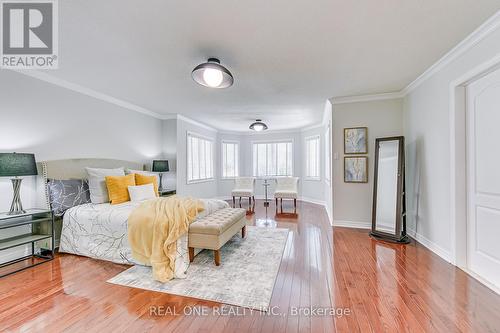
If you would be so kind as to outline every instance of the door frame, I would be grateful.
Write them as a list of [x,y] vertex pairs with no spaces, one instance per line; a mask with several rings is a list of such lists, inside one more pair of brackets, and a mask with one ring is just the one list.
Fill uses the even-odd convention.
[[498,55],[476,67],[465,74],[452,81],[449,86],[449,97],[450,137],[450,208],[451,230],[451,263],[457,266],[496,292],[500,294],[500,289],[485,281],[480,277],[468,269],[467,262],[467,162],[466,148],[467,142],[466,117],[467,113],[466,86],[492,72],[500,69],[500,53]]

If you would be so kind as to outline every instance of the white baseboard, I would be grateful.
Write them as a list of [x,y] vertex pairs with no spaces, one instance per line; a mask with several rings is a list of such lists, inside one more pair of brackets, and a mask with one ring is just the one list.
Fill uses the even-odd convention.
[[347,227],[352,228],[367,229],[371,229],[371,222],[359,221],[336,220],[333,220],[333,226],[338,227]]
[[415,232],[415,230],[408,230],[408,235],[413,238],[425,247],[446,261],[450,263],[452,263],[451,257],[451,253],[430,240],[424,236],[420,234]]

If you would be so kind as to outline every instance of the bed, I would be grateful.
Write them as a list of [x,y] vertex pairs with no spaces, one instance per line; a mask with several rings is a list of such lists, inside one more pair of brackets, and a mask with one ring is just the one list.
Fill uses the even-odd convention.
[[[128,217],[131,213],[142,202],[127,202],[116,205],[112,205],[108,203],[98,204],[86,203],[68,209],[63,216],[61,235],[58,252],[74,254],[111,262],[130,265],[137,264],[132,257],[127,234]],[[64,180],[86,178],[85,167],[114,168],[122,166],[129,169],[142,170],[143,166],[136,163],[123,161],[96,159],[76,159],[44,162],[41,163],[44,178]],[[175,278],[184,278],[189,262],[187,234],[177,241],[177,252],[175,264]],[[227,202],[215,199],[203,199],[205,210],[196,218],[202,218],[216,211],[229,206]]]

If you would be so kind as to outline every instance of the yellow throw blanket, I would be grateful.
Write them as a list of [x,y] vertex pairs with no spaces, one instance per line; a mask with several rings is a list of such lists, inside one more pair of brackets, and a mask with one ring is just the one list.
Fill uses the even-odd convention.
[[152,266],[153,274],[154,279],[162,282],[166,282],[174,277],[176,251],[177,247],[177,240],[188,232],[190,223],[194,221],[198,213],[204,210],[202,201],[174,196],[173,196],[166,198],[158,198],[146,201],[138,207],[133,210],[128,220],[128,237],[132,252],[132,257],[143,264]]

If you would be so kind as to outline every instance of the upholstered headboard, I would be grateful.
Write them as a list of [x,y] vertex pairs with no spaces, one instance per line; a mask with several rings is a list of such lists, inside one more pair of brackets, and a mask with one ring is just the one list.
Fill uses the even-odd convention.
[[43,183],[39,185],[43,186],[44,194],[44,198],[38,198],[37,200],[39,204],[43,203],[46,207],[50,207],[47,184],[47,179],[56,179],[60,180],[77,179],[87,179],[86,167],[101,168],[117,168],[122,167],[137,170],[144,170],[144,164],[136,162],[109,159],[87,158],[83,158],[81,159],[69,159],[46,161],[39,162],[37,166],[39,174],[43,176]]
[[41,170],[40,174],[43,174],[44,178],[57,179],[83,179],[87,178],[86,167],[101,168],[117,168],[121,167],[138,170],[143,170],[145,166],[141,163],[108,159],[86,158],[84,159],[70,159],[47,161],[40,162]]

